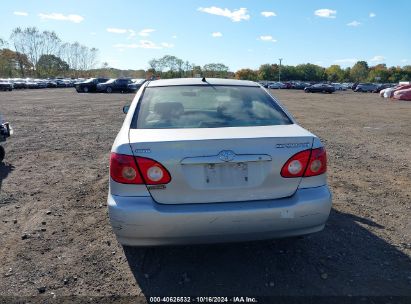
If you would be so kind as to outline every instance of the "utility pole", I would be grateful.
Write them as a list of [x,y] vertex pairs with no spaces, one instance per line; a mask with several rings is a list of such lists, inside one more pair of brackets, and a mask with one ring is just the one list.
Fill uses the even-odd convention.
[[278,81],[281,82],[281,63],[283,59],[284,58],[279,58],[279,64],[280,62],[279,67]]

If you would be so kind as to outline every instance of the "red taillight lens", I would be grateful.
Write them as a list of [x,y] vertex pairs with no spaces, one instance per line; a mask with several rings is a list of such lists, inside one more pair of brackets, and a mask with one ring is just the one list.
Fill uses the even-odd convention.
[[147,158],[140,157],[136,157],[136,160],[144,179],[146,184],[151,185],[162,184],[166,184],[171,181],[171,177],[168,171],[164,167],[164,166],[154,160]]
[[304,177],[314,176],[322,174],[326,172],[327,168],[327,163],[326,150],[323,148],[318,148],[312,150],[309,164],[308,164]]
[[315,149],[302,151],[296,154],[289,159],[282,168],[281,172],[281,176],[286,178],[301,177],[306,177],[319,175],[325,173],[327,165],[326,152],[324,148],[319,148]]
[[137,157],[121,154],[111,153],[110,162],[110,175],[113,180],[119,183],[128,184],[143,184],[152,185],[169,183],[171,181],[171,177],[168,171],[159,163],[149,158]]
[[282,168],[281,172],[281,176],[284,177],[289,178],[298,177],[302,177],[306,168],[307,164],[308,163],[311,151],[310,150],[306,150],[296,154],[289,159]]
[[133,156],[113,153],[111,153],[110,162],[110,175],[113,180],[119,183],[130,184],[144,184],[143,179],[142,179],[137,167]]

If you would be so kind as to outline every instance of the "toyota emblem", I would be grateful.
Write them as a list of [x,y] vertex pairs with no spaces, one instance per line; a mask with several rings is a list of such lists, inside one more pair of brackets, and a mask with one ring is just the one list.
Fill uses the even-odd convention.
[[229,150],[222,150],[218,155],[219,159],[226,162],[230,161],[234,159],[236,155],[233,151]]

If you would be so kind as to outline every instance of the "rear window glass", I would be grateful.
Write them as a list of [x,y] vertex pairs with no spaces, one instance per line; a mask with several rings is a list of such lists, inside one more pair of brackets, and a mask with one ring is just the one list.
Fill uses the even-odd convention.
[[283,125],[292,123],[286,115],[270,96],[265,91],[258,87],[226,86],[208,86],[187,86],[147,87],[142,98],[137,120],[133,127],[139,129],[169,129],[192,128],[210,128],[235,127]]
[[140,104],[138,115],[134,117],[134,122],[132,127],[140,129],[158,129],[197,128],[239,127],[250,126],[262,126],[291,124],[292,122],[275,102],[265,91],[258,87],[224,86],[213,86],[185,86],[151,87],[146,88]]

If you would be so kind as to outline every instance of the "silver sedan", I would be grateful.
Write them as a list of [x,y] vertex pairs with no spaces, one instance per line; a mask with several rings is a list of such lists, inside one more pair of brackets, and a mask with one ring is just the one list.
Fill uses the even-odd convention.
[[332,200],[326,177],[327,162],[325,149],[317,136],[302,128],[279,102],[257,83],[248,81],[195,78],[150,81],[142,86],[130,106],[125,108],[127,116],[111,150],[108,207],[111,224],[119,242],[124,245],[137,246],[146,246],[256,240],[295,236],[317,232],[323,229],[330,213]]

